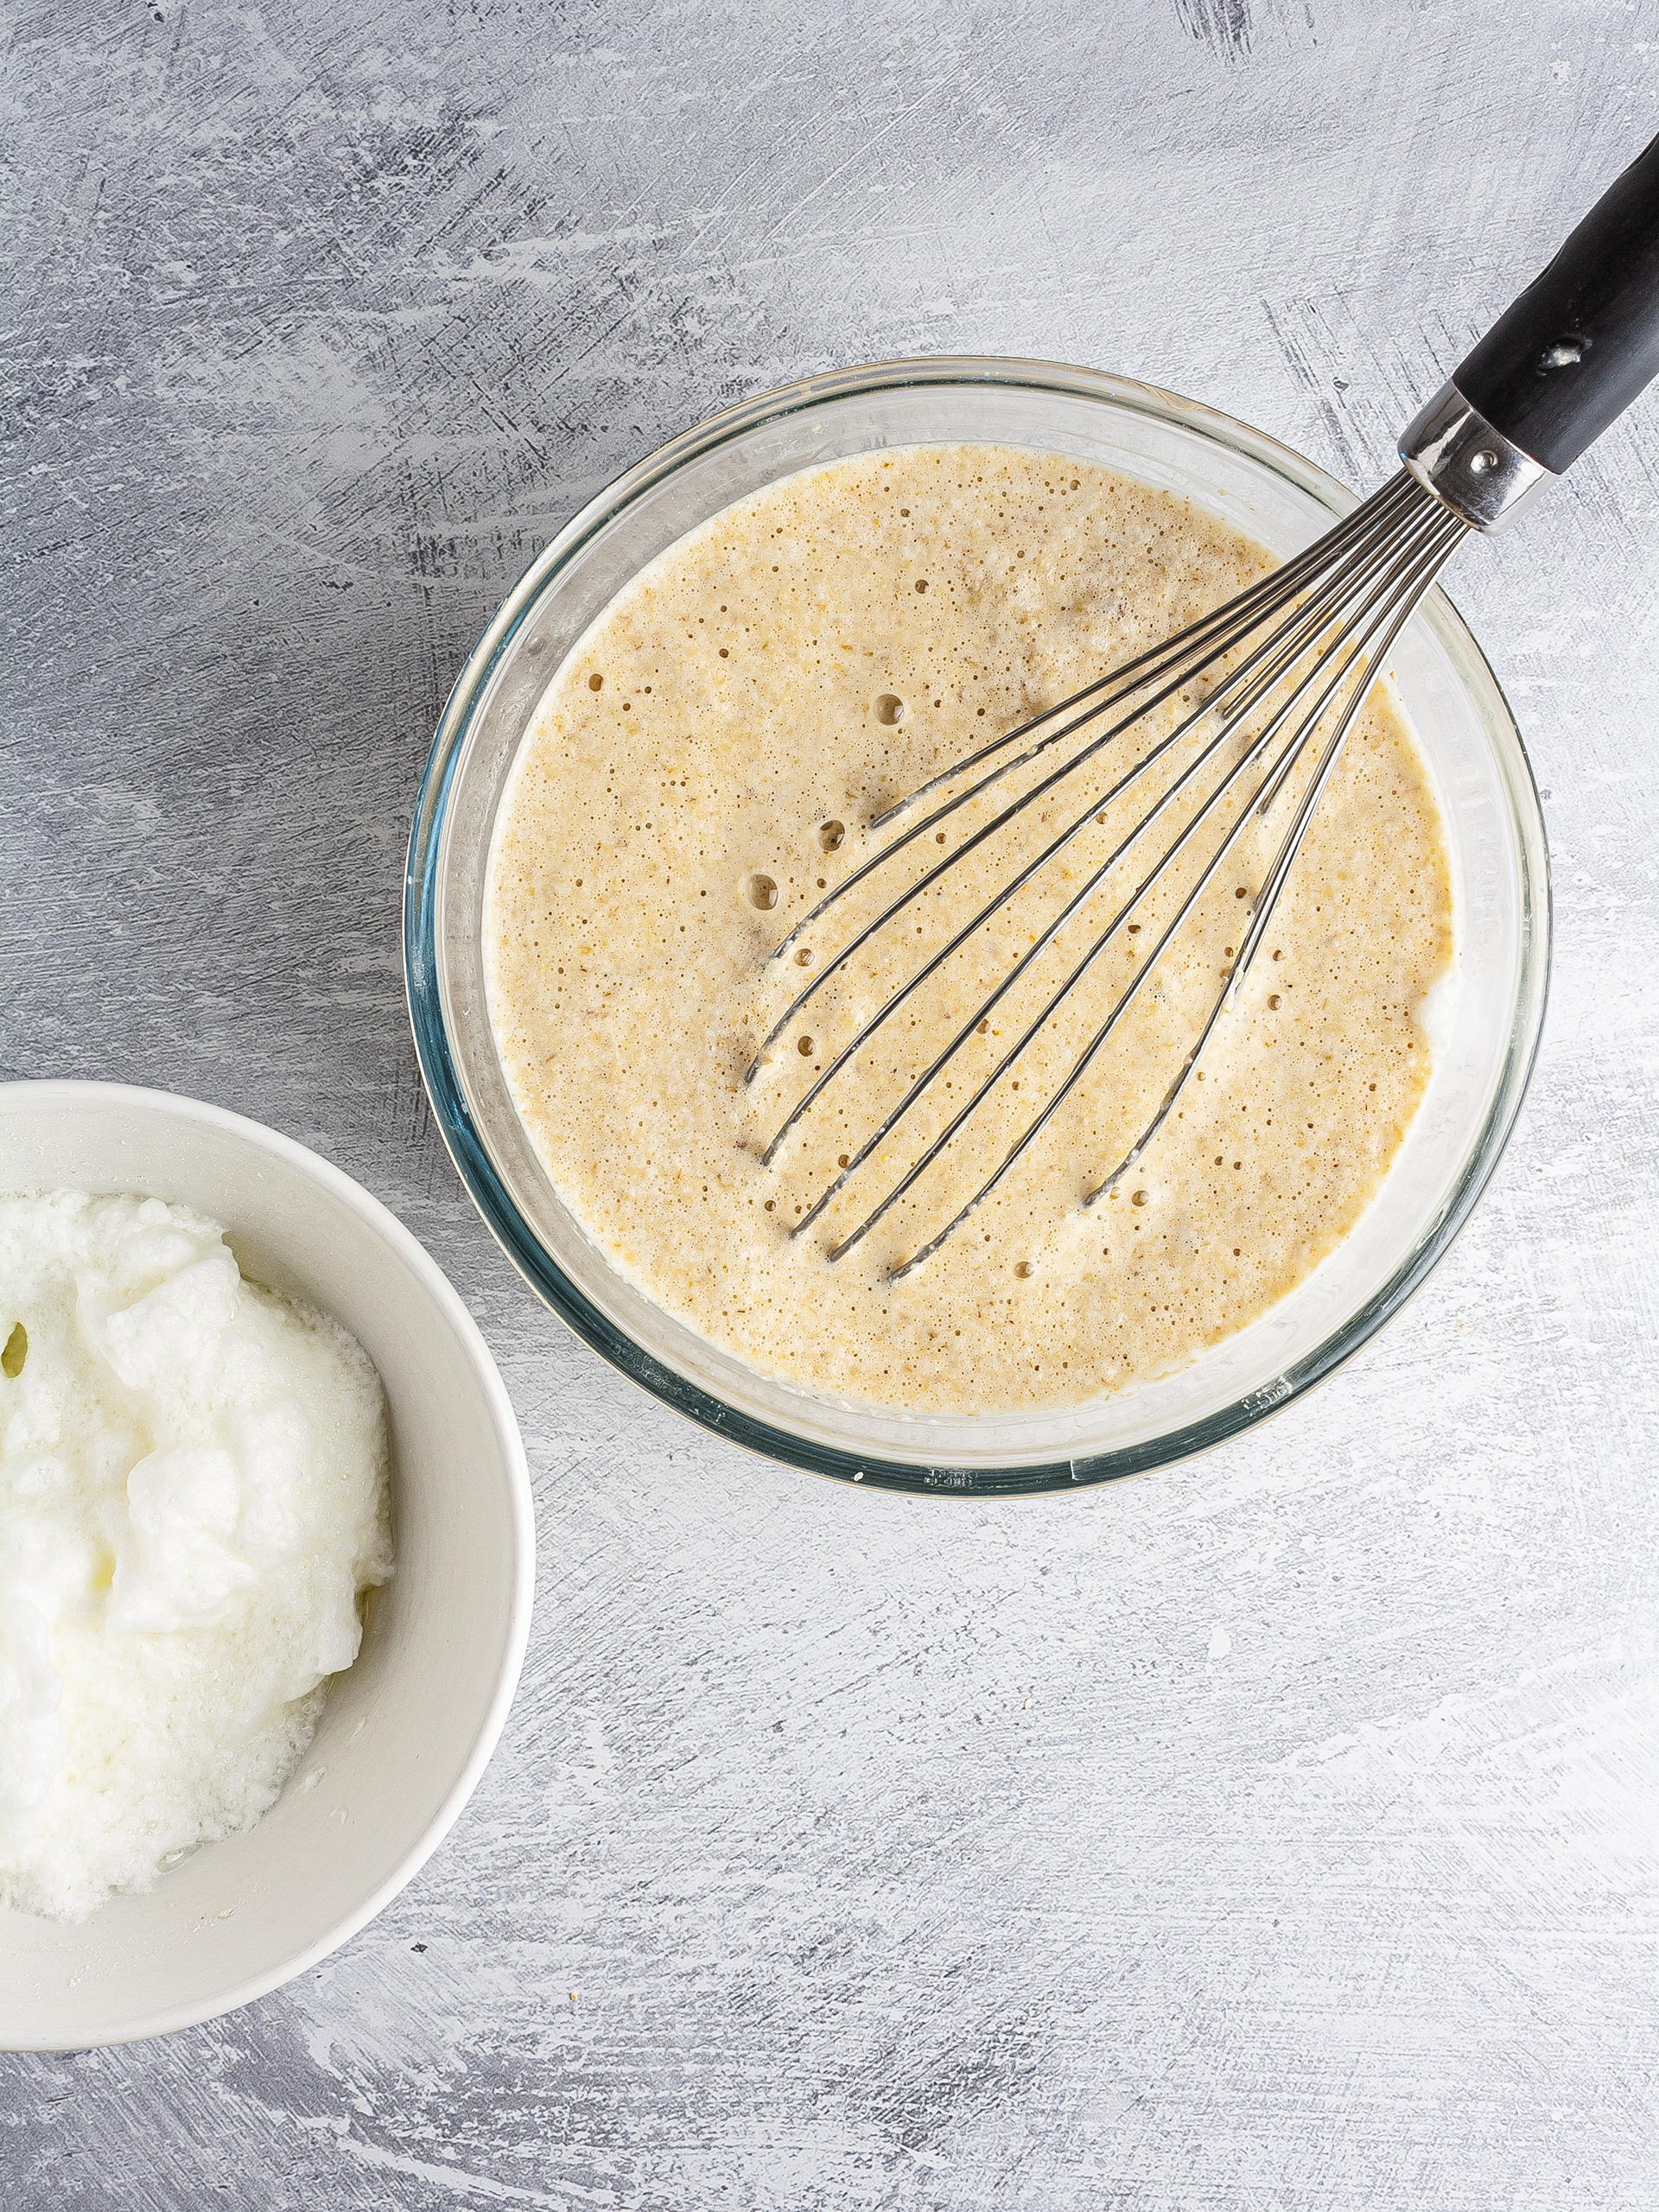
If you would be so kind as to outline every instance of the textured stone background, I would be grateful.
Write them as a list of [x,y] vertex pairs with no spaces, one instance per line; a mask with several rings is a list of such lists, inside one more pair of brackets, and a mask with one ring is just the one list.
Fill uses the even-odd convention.
[[1517,703],[1548,794],[1560,908],[1554,1007],[1530,1107],[1484,1207],[1423,1295],[1363,1357],[1272,1426],[1185,1470],[1096,1494],[990,1510],[854,1495],[736,1456],[635,1394],[536,1307],[471,1213],[426,1116],[400,999],[397,903],[408,813],[440,700],[492,605],[558,521],[639,452],[723,402],[817,365],[927,349],[1035,353],[1132,372],[1255,419],[1358,484],[1386,469],[1393,432],[1656,124],[1659,5],[1349,0],[868,0],[861,6],[305,0],[24,0],[9,73],[16,115],[6,241],[19,255],[6,379],[22,516],[9,595],[3,1059],[10,1073],[124,1077],[219,1100],[312,1142],[387,1198],[449,1268],[499,1355],[527,1433],[538,1501],[541,1583],[529,1665],[501,1751],[453,1838],[387,1914],[317,1972],[237,2016],[149,2046],[0,2064],[0,2159],[13,2212],[192,2207],[1076,2208],[1644,2209],[1659,2196],[1656,1338],[1659,1336],[1655,630],[1659,403],[1650,397],[1514,538],[1462,554],[1452,585]]

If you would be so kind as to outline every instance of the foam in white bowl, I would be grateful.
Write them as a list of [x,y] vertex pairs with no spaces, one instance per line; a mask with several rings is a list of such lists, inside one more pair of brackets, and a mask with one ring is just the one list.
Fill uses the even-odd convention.
[[143,1890],[192,1847],[252,1825],[270,1805],[315,1732],[327,1677],[353,1663],[360,1639],[359,1595],[391,1572],[386,1426],[378,1376],[353,1338],[322,1313],[244,1281],[216,1224],[161,1200],[53,1192],[0,1198],[0,1899],[22,1910],[78,1920],[116,1892]]

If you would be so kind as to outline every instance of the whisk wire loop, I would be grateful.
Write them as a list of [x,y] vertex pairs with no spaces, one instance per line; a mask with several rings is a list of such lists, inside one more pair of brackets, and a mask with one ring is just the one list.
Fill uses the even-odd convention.
[[[863,861],[788,932],[775,958],[860,883],[995,784],[1087,729],[1085,741],[929,868],[854,936],[792,999],[757,1050],[747,1082],[818,989],[948,872],[1208,671],[1236,655],[1203,697],[1103,788],[883,1001],[792,1105],[762,1156],[769,1166],[787,1137],[887,1020],[1073,841],[1208,721],[1214,729],[1054,912],[793,1226],[794,1236],[811,1227],[1037,963],[1046,956],[1134,848],[1182,798],[1205,793],[1012,1044],[893,1186],[828,1253],[834,1262],[858,1245],[912,1188],[1053,1018],[1083,977],[1225,804],[1234,806],[1217,841],[1099,1027],[998,1165],[950,1221],[891,1274],[895,1281],[923,1264],[995,1191],[1080,1083],[1251,823],[1267,815],[1311,753],[1313,763],[1293,817],[1250,906],[1249,925],[1175,1077],[1134,1144],[1083,1199],[1090,1206],[1114,1186],[1160,1131],[1255,955],[1346,736],[1389,651],[1468,524],[1403,470],[1316,543],[1211,613],[931,778],[875,819],[878,829],[964,775],[973,779]],[[1206,793],[1200,779],[1233,741],[1244,742]],[[1103,732],[1091,727],[1124,702],[1139,701]],[[998,760],[1037,731],[1037,741]]]
[[[979,1027],[1056,939],[1135,843],[1187,789],[1232,736],[1238,725],[1297,662],[1308,642],[1330,624],[1331,608],[1323,601],[1298,622],[1282,626],[1274,639],[1286,639],[1265,675],[1224,716],[1216,734],[1049,921],[1032,945],[914,1082],[903,1097],[790,1232],[796,1236],[809,1228]],[[1084,809],[1012,882],[1006,886],[891,996],[843,1046],[791,1109],[762,1157],[769,1166],[785,1139],[822,1093],[888,1017],[1049,860],[1219,703],[1219,693]],[[1318,676],[1314,664],[1203,807],[1121,906],[1108,929],[1058,990],[1039,1020],[1039,1027],[1170,865],[1196,830],[1274,735]],[[1375,554],[1363,564],[1351,555],[1338,574],[1357,587],[1372,580],[1387,561],[1386,554]],[[1018,1054],[1018,1048],[993,1072],[993,1084]],[[856,1242],[861,1230],[837,1249],[836,1257]]]
[[[1275,763],[1266,774],[1100,1027],[1082,1051],[1065,1078],[986,1180],[939,1233],[890,1274],[897,1281],[931,1257],[995,1190],[1081,1081],[1239,838],[1268,785],[1278,776],[1282,763]],[[996,1084],[1031,1044],[1173,857],[1218,804],[1228,785],[1224,784],[1195,816],[969,1100],[877,1206],[828,1255],[838,1260],[866,1236],[937,1159]],[[1374,588],[1360,608],[1359,620],[1370,624],[1287,744],[1284,758],[1294,765],[1356,663],[1382,630],[1389,642],[1463,530],[1443,531],[1441,518],[1430,515],[1408,541],[1402,592],[1398,561]],[[1172,1085],[1148,1135],[1166,1118],[1243,969],[1243,957],[1231,969],[1197,1044]],[[1329,658],[1323,655],[1233,772],[1230,783],[1262,753]],[[1367,688],[1363,683],[1330,747],[1325,773]],[[1114,1182],[1145,1147],[1145,1135],[1091,1198]],[[1250,949],[1252,955],[1272,909],[1264,906]],[[1270,871],[1274,899],[1289,868]]]

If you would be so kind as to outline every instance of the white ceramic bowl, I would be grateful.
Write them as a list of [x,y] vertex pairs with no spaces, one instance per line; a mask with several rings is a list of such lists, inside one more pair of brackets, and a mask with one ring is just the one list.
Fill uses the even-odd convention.
[[302,1147],[226,1110],[159,1092],[92,1083],[43,1082],[0,1085],[0,1188],[60,1187],[161,1196],[223,1221],[244,1274],[323,1307],[355,1334],[379,1370],[390,1405],[396,1573],[370,1605],[359,1660],[331,1684],[316,1738],[276,1806],[254,1829],[197,1852],[145,1895],[117,1898],[77,1926],[0,1910],[0,2048],[62,2050],[127,2041],[195,2024],[257,1998],[309,1967],[371,1920],[417,1871],[459,1815],[496,1744],[516,1685],[527,1636],[533,1578],[533,1522],[524,1451],[508,1397],[480,1332],[439,1269],[389,1211],[349,1178]]

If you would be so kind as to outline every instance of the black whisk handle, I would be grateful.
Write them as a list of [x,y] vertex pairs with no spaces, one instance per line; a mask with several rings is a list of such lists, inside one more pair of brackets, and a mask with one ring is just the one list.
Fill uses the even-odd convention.
[[1554,258],[1460,364],[1451,380],[1468,404],[1523,454],[1553,474],[1560,474],[1622,413],[1659,372],[1659,142],[1658,137],[1616,180],[1571,233]]

